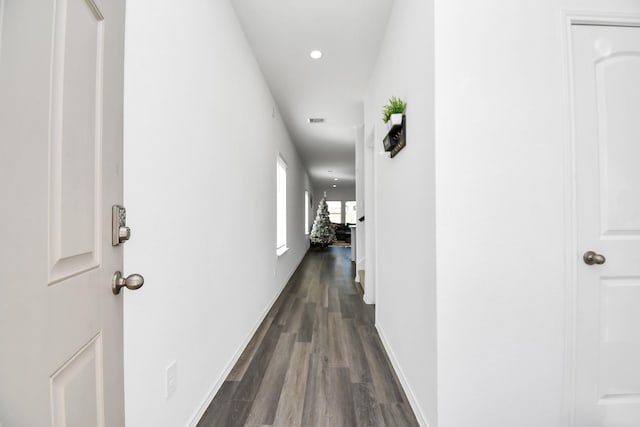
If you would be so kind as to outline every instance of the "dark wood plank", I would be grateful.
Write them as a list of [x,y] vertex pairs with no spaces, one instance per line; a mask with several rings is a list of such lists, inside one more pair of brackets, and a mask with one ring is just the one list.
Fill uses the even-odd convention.
[[222,417],[227,416],[229,412],[234,411],[230,407],[231,398],[239,382],[231,381],[225,381],[216,395],[214,399],[207,409],[198,423],[196,427],[207,427],[216,425],[215,423],[222,419]]
[[381,418],[378,404],[376,400],[375,391],[371,383],[353,383],[352,388],[354,407],[358,427],[378,427],[384,425]]
[[294,347],[289,366],[282,389],[275,417],[273,423],[274,426],[301,426],[303,412],[304,402],[303,398],[306,390],[311,350],[311,343],[305,343],[297,342]]
[[371,383],[372,379],[371,374],[360,335],[357,328],[354,320],[350,319],[342,319],[346,339],[345,343],[345,347],[348,357],[348,363],[350,367],[351,377],[351,381],[355,383]]
[[312,353],[321,354],[327,355],[329,346],[328,327],[328,311],[322,307],[316,307],[316,319],[315,319],[312,337]]
[[323,290],[323,295],[322,306],[326,309],[328,309],[329,299],[329,286],[325,285],[327,284],[322,284]]
[[266,370],[258,391],[255,397],[247,423],[259,425],[269,425],[273,423],[280,396],[289,364],[290,359],[296,338],[296,334],[288,333],[281,334],[270,362]]
[[296,296],[299,298],[303,299],[303,300],[307,298],[310,290],[311,289],[311,285],[314,280],[314,277],[310,275],[306,274],[301,282],[299,286],[296,290]]
[[275,302],[270,309],[266,317],[273,319],[278,313],[281,309],[284,303],[288,301],[287,289],[291,286],[288,284],[283,290],[283,291],[278,297]]
[[324,355],[315,353],[312,353],[310,357],[308,374],[304,400],[303,414],[301,426],[313,426],[324,425],[325,415],[328,409],[328,397],[326,393],[326,384],[328,380],[328,367]]
[[349,367],[346,345],[345,342],[346,342],[345,333],[341,318],[339,313],[329,313],[328,323],[329,347],[328,356],[329,366],[334,367]]
[[290,314],[292,305],[297,299],[291,296],[292,295],[287,295],[288,297],[280,309],[275,315],[273,319],[273,323],[285,327],[287,319]]
[[351,319],[355,318],[355,311],[353,305],[353,299],[347,294],[340,292],[339,297],[341,313],[342,318],[348,319],[347,318]]
[[316,316],[316,303],[306,303],[304,306],[300,326],[298,333],[297,340],[300,342],[311,342],[315,318]]
[[203,415],[200,421],[198,422],[197,427],[214,427],[224,425],[238,427],[243,426],[251,408],[251,402],[239,401],[232,401],[231,398],[237,388],[238,382],[229,381],[225,381],[212,402]]
[[263,321],[254,335],[245,349],[242,353],[238,361],[231,371],[226,381],[240,381],[253,358],[259,346],[270,327],[273,319],[267,316]]
[[410,407],[405,403],[381,403],[380,408],[384,422],[387,427],[420,427],[416,420]]
[[233,396],[233,400],[253,401],[264,376],[266,370],[273,354],[273,351],[278,341],[281,329],[279,325],[272,324],[265,336],[262,340],[242,378]]
[[286,321],[286,325],[284,329],[287,332],[296,332],[300,329],[302,314],[304,306],[304,299],[296,297],[294,302],[291,307],[290,312]]
[[325,297],[328,287],[324,284],[320,283],[317,279],[310,280],[310,287],[309,291],[307,295],[306,302],[313,303],[320,305],[324,304],[326,297]]
[[364,310],[367,312],[368,316],[367,316],[369,321],[367,323],[371,325],[375,325],[375,304],[365,304],[366,309]]
[[364,326],[358,326],[358,328],[369,367],[377,397],[378,402],[385,403],[400,403],[404,401],[403,394],[398,388],[393,370],[385,352],[378,337],[377,332],[373,326],[366,325]]
[[340,312],[341,310],[340,308],[339,293],[338,289],[335,287],[329,287],[328,290],[328,311],[331,312]]
[[346,296],[353,296],[358,295],[358,292],[352,277],[344,277],[340,279],[339,278],[340,285],[339,290],[340,288],[340,293]]
[[326,392],[328,396],[328,409],[325,415],[325,425],[339,427],[351,427],[357,425],[351,386],[349,369],[345,368],[329,368],[328,373],[327,389]]
[[353,318],[360,324],[373,324],[370,320],[366,306],[360,295],[349,295],[345,296],[353,313]]

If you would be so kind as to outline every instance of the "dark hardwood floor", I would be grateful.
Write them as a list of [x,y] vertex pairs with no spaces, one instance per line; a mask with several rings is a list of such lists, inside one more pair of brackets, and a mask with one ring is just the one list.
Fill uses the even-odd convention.
[[350,248],[333,247],[324,250],[312,248],[296,271],[199,422],[197,427],[226,426],[388,426],[419,426],[385,352],[374,325],[374,308],[364,303],[353,281],[355,271],[350,259]]

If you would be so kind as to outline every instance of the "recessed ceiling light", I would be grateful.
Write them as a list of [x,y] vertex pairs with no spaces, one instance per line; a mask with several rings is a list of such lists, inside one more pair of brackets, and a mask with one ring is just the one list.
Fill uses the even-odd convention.
[[338,178],[334,178],[334,181],[338,181],[340,179]]
[[338,186],[334,184],[333,187],[336,188]]
[[319,50],[314,50],[310,52],[309,56],[313,59],[320,59],[323,55],[323,53]]

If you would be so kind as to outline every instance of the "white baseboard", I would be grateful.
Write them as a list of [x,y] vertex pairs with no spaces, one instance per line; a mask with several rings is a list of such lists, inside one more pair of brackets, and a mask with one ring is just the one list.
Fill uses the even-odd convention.
[[423,412],[421,407],[420,407],[403,371],[384,333],[382,328],[379,323],[376,323],[376,328],[393,367],[399,379],[419,424],[423,427],[430,427],[426,417]]
[[211,403],[217,393],[253,337],[280,295],[299,266],[308,251],[308,247],[300,258],[296,266],[289,274],[287,278],[283,282],[273,298],[259,317],[257,321],[248,333],[230,360],[222,373],[218,378],[210,391],[189,423],[187,427],[196,427],[208,407]]

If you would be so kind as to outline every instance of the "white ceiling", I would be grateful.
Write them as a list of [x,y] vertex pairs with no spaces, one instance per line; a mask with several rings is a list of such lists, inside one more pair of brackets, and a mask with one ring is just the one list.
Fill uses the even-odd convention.
[[[231,0],[264,75],[276,101],[278,108],[303,161],[308,168],[314,187],[318,190],[329,189],[334,183],[341,187],[355,185],[355,148],[354,144],[355,126],[363,123],[363,101],[366,88],[385,29],[392,0]],[[323,51],[323,58],[315,61],[309,57],[310,51],[315,49]],[[310,124],[306,121],[311,117],[325,118],[324,124]]]

